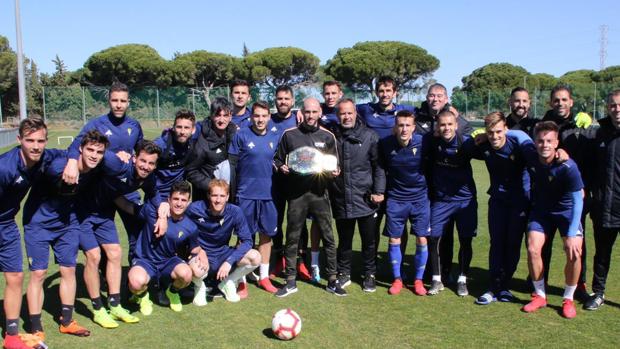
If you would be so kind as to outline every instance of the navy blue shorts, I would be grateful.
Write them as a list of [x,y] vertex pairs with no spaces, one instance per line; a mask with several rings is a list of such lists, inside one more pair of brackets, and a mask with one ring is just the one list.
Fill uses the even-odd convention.
[[132,260],[132,267],[139,266],[143,268],[147,273],[151,279],[170,278],[173,271],[177,265],[182,264],[187,264],[184,260],[177,256],[173,256],[163,263],[157,263],[150,261],[146,259],[137,258],[137,257]]
[[243,211],[252,234],[257,233],[262,233],[270,237],[277,235],[277,210],[273,200],[258,200],[239,198],[239,206]]
[[386,223],[383,235],[393,238],[400,238],[409,219],[411,226],[411,234],[421,237],[430,236],[430,205],[427,199],[408,202],[404,202],[388,199],[386,206]]
[[[570,217],[565,214],[556,214],[547,212],[543,213],[532,210],[529,217],[528,232],[534,231],[550,235],[554,234],[556,230],[559,230],[561,237],[566,237],[567,236],[570,224]],[[583,237],[583,229],[580,222],[579,225],[576,236]]]
[[[209,268],[208,275],[212,276],[216,275],[219,269],[224,262],[235,252],[235,248],[231,247],[226,248],[228,249],[223,249],[222,251],[218,251],[218,253],[207,253],[208,260],[209,264]],[[232,271],[237,264],[233,264],[231,270]]]
[[65,267],[75,267],[77,262],[77,258],[79,246],[79,225],[75,224],[70,224],[60,229],[47,229],[38,225],[24,225],[24,238],[30,271],[48,269],[49,253],[49,247],[51,246],[54,252],[55,262],[59,265]]
[[96,248],[103,244],[119,244],[120,242],[115,224],[113,218],[106,218],[94,216],[88,216],[80,225],[79,246],[81,250],[86,251]]
[[0,223],[0,271],[5,272],[23,272],[23,258],[21,246],[21,238],[20,233],[14,220]]
[[436,237],[441,237],[446,229],[446,225],[453,220],[455,221],[458,233],[460,237],[475,237],[477,234],[477,199],[469,199],[471,200],[446,201],[436,201],[431,204],[431,236]]

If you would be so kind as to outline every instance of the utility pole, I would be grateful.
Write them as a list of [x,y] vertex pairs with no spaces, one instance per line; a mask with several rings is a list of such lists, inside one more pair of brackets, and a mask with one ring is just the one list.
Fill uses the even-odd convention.
[[19,0],[15,0],[15,15],[17,47],[17,59],[18,81],[19,106],[20,116],[20,120],[23,120],[27,118],[27,112],[24,71],[23,52],[22,42],[21,25],[19,4]]
[[608,41],[607,38],[608,26],[606,25],[601,25],[600,28],[600,49],[599,53],[600,63],[600,70],[604,70],[606,66],[607,48]]

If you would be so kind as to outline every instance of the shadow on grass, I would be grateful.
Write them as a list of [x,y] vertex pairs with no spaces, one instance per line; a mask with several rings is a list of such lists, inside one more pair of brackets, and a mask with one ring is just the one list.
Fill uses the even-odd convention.
[[265,328],[262,332],[264,336],[270,339],[279,340],[279,339],[273,332],[272,328]]

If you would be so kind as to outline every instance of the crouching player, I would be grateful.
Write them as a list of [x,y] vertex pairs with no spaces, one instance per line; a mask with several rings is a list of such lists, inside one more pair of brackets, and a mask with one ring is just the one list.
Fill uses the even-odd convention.
[[30,278],[27,290],[27,297],[32,333],[44,340],[44,335],[41,319],[41,314],[43,303],[43,284],[47,274],[49,255],[49,246],[53,248],[56,262],[59,264],[60,282],[59,292],[61,301],[60,332],[84,337],[90,335],[90,331],[78,325],[72,318],[76,289],[75,268],[78,254],[80,229],[74,208],[75,197],[80,190],[91,185],[98,177],[97,167],[101,162],[109,142],[107,138],[97,130],[90,130],[82,137],[77,164],[80,177],[80,181],[74,185],[66,185],[62,179],[63,171],[69,158],[64,150],[63,156],[54,159],[46,169],[41,178],[33,187],[24,206],[23,222],[26,251],[29,258]]
[[[155,225],[158,218],[157,208],[151,203],[136,207],[122,196],[115,200],[116,204],[126,212],[136,214],[146,222],[138,237],[135,257],[132,261],[132,266],[128,274],[129,288],[133,295],[132,300],[140,305],[140,312],[147,317],[153,312],[152,302],[149,297],[148,285],[151,278],[170,278],[172,283],[165,292],[171,309],[176,312],[183,311],[179,291],[190,284],[193,276],[200,277],[208,270],[207,257],[197,243],[197,227],[191,220],[184,215],[186,210],[190,203],[191,191],[190,183],[183,181],[179,181],[172,185],[168,199],[170,207],[170,217],[168,218],[166,230],[155,231]],[[188,264],[177,254],[187,247],[194,258],[192,263]]]
[[536,146],[539,160],[529,165],[533,183],[533,203],[528,225],[528,259],[529,269],[535,292],[532,296],[532,301],[524,306],[522,310],[529,313],[546,306],[547,302],[545,290],[544,269],[541,255],[541,251],[546,240],[552,238],[557,228],[563,239],[564,249],[566,253],[564,299],[562,309],[562,315],[567,318],[573,318],[577,315],[573,300],[573,296],[576,289],[581,267],[581,250],[583,235],[580,219],[583,206],[583,184],[580,173],[575,162],[571,160],[561,163],[555,160],[558,143],[559,128],[553,121],[545,121],[537,124],[535,128]]
[[[261,261],[261,257],[258,251],[252,249],[253,240],[243,211],[238,206],[228,203],[229,195],[229,185],[225,180],[214,179],[209,182],[208,187],[207,200],[196,201],[190,205],[187,211],[187,215],[198,226],[198,241],[200,246],[208,256],[208,273],[201,278],[193,278],[195,294],[193,303],[198,306],[203,306],[207,304],[206,297],[206,287],[203,280],[206,276],[213,277],[220,281],[218,287],[228,301],[237,302],[241,300],[237,292],[237,283],[245,276],[258,267]],[[238,242],[235,247],[229,245],[233,234],[237,234]]]
[[416,236],[416,251],[414,261],[415,273],[414,292],[418,295],[426,295],[426,290],[422,282],[426,264],[428,258],[427,237],[430,233],[430,208],[427,190],[427,184],[424,173],[424,160],[427,149],[422,135],[414,134],[415,128],[415,117],[410,111],[399,111],[396,115],[395,125],[393,130],[394,134],[385,138],[380,141],[380,152],[387,175],[387,196],[386,213],[387,219],[384,234],[389,237],[389,247],[388,252],[392,268],[394,280],[388,291],[391,295],[399,294],[403,286],[400,268],[402,260],[401,245],[401,237],[408,219],[411,223],[411,233]]

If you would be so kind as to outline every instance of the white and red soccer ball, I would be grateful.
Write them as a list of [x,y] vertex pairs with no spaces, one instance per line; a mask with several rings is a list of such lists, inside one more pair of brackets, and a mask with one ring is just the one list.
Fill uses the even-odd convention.
[[289,308],[283,309],[275,313],[272,319],[272,329],[275,336],[282,340],[290,340],[298,336],[301,330],[302,324],[300,316],[296,312]]

